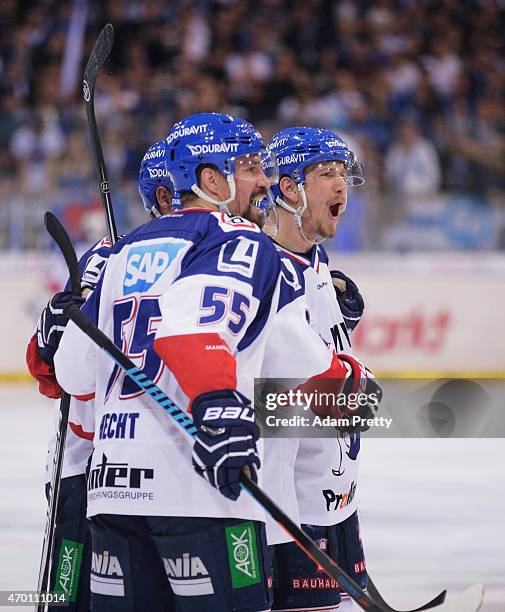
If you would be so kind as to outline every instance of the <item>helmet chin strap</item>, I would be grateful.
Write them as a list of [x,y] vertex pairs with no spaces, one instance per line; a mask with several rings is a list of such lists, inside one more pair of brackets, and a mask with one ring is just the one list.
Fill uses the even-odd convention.
[[230,192],[230,196],[226,200],[220,201],[214,199],[209,196],[196,184],[192,185],[191,189],[198,197],[207,202],[213,205],[218,206],[220,211],[231,215],[227,205],[231,204],[235,200],[236,194],[236,186],[233,174],[228,174],[226,177]]
[[297,183],[297,187],[302,199],[302,206],[296,208],[287,204],[280,196],[276,198],[276,203],[280,205],[284,209],[294,215],[294,220],[296,225],[303,240],[312,246],[320,244],[327,238],[321,237],[317,237],[313,239],[307,238],[303,229],[302,220],[303,213],[308,209],[308,203],[306,193],[302,182],[299,183]]

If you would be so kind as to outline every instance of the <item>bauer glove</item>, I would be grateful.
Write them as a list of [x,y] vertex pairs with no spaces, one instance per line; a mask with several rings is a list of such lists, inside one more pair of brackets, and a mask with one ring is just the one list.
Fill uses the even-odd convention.
[[236,390],[224,389],[202,394],[192,402],[192,411],[194,422],[198,429],[194,445],[192,458],[195,471],[227,498],[235,500],[239,497],[241,472],[248,465],[251,480],[257,481],[256,471],[261,465],[256,446],[256,441],[259,436],[259,430],[254,421],[254,413],[250,401]]

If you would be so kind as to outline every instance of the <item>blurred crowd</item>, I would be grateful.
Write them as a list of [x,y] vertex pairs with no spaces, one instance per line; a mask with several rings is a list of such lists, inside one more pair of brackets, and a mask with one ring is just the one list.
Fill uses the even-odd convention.
[[350,143],[365,164],[366,186],[355,191],[333,246],[350,251],[368,249],[416,249],[505,248],[505,2],[499,0],[241,0],[159,2],[152,0],[1,0],[0,11],[0,249],[43,249],[50,244],[42,228],[42,212],[51,208],[70,227],[74,240],[91,240],[104,229],[80,86],[85,63],[100,28],[109,20],[115,27],[115,41],[111,57],[97,82],[96,109],[119,230],[126,231],[145,219],[135,186],[140,159],[148,146],[163,137],[175,120],[190,113],[217,110],[239,115],[253,122],[267,139],[277,130],[290,124],[330,127]]

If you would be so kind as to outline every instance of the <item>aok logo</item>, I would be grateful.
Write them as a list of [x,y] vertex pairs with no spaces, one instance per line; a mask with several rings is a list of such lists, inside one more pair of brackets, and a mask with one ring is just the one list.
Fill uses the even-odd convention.
[[185,241],[174,242],[153,243],[143,246],[137,246],[130,249],[127,260],[126,266],[126,270],[123,283],[123,291],[124,295],[136,292],[146,292],[160,277],[177,255],[180,250],[186,245]]

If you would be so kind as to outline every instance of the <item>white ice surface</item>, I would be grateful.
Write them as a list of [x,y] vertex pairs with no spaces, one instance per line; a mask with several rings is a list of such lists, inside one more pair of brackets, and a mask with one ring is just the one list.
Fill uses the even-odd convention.
[[[425,602],[445,587],[456,593],[475,582],[482,582],[486,589],[484,612],[505,611],[505,440],[398,440],[364,440],[362,446],[361,480],[358,489],[361,502],[362,535],[367,554],[368,569],[388,602],[397,608],[412,607]],[[52,429],[51,402],[40,397],[33,385],[0,386],[0,590],[35,589],[45,520],[44,473],[46,446]]]

